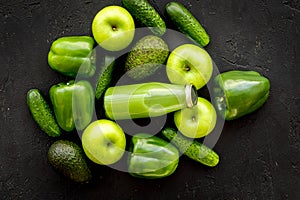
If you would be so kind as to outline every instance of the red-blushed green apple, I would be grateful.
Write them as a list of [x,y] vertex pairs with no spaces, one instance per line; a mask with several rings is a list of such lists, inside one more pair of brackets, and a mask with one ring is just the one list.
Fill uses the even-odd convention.
[[185,108],[174,113],[174,121],[177,128],[181,133],[187,137],[192,138],[200,138],[205,136],[209,134],[214,128],[216,124],[217,116],[215,109],[211,103],[207,100],[203,98],[199,97],[198,96],[198,101],[196,105],[194,107],[190,108]]
[[208,82],[211,77],[213,70],[213,63],[211,58],[209,54],[202,48],[198,46],[191,44],[185,44],[180,46],[179,46],[172,51],[167,61],[166,68],[167,75],[171,83],[180,84],[191,84],[195,86],[197,90],[204,86]]
[[112,164],[120,160],[124,153],[125,152],[126,142],[125,134],[119,125],[112,121],[103,119],[92,122],[84,131],[82,137],[82,143],[83,149],[88,158],[97,164],[108,165]]
[[118,6],[107,6],[98,12],[94,18],[92,24],[92,32],[95,39],[98,44],[103,48],[110,51],[118,51],[123,49],[127,47],[132,41],[134,37],[135,30],[135,26],[134,21],[131,15],[127,10],[122,7]]

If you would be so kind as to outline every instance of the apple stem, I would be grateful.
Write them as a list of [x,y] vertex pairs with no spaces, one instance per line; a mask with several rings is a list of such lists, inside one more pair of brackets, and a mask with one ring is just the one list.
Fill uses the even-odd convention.
[[111,146],[111,142],[107,142],[106,146],[107,144],[107,147]]
[[112,30],[115,31],[117,31],[117,27],[116,26],[112,26]]
[[184,65],[184,70],[186,71],[190,71],[190,67],[188,65]]
[[194,116],[192,116],[192,121],[196,121],[196,117]]

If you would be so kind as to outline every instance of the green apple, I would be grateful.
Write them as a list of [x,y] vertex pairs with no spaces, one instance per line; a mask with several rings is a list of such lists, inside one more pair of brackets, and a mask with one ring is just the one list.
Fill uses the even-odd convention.
[[134,37],[135,30],[135,26],[134,21],[130,13],[125,9],[119,6],[107,6],[98,12],[94,18],[92,24],[92,32],[95,39],[98,44],[103,48],[110,51],[118,51],[123,49],[127,47],[132,41]]
[[185,84],[189,83],[195,86],[197,90],[204,86],[208,82],[211,77],[213,70],[213,65],[212,60],[209,54],[202,48],[198,46],[191,44],[186,44],[179,46],[172,51],[167,61],[166,68],[167,75],[171,83],[180,84]]
[[199,97],[198,96],[198,101],[196,105],[194,107],[190,108],[186,108],[175,112],[174,115],[174,121],[177,128],[181,133],[187,137],[192,138],[200,138],[205,136],[209,134],[214,128],[216,124],[217,116],[215,109],[211,103],[207,100],[203,98]]
[[94,162],[98,164],[107,165],[112,164],[120,160],[123,155],[125,151],[126,141],[125,135],[123,131],[119,125],[112,121],[103,119],[92,122],[84,131],[82,137],[82,143],[83,149],[88,158]]

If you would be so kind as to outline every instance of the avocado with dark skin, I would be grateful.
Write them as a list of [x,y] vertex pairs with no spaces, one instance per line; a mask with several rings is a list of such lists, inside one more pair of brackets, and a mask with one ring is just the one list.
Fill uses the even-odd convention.
[[167,59],[169,54],[169,50],[168,46],[164,40],[156,36],[152,35],[148,35],[140,39],[129,53],[125,63],[125,68],[128,76],[135,80],[141,80],[153,74],[164,64]]
[[85,160],[83,150],[76,144],[72,142],[65,140],[58,140],[51,145],[48,151],[48,161],[53,168],[60,173],[72,180],[79,183],[88,183],[91,178],[91,172]]

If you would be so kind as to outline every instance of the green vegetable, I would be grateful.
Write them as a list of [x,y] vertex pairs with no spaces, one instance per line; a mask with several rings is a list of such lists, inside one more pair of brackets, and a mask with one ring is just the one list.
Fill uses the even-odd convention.
[[128,170],[131,175],[135,177],[150,179],[162,178],[171,175],[175,171],[178,165],[179,157],[179,153],[177,149],[171,144],[158,137],[147,134],[141,133],[133,136],[132,139],[131,149],[132,153],[129,154],[128,165]]
[[136,80],[140,80],[145,78],[153,74],[164,64],[168,57],[169,53],[169,49],[167,44],[161,38],[152,35],[148,35],[139,40],[130,52],[126,60],[125,66],[125,70],[127,71],[128,76]]
[[234,70],[232,71],[224,72],[215,77],[214,82],[214,100],[216,107],[217,111],[221,114],[221,116],[227,120],[231,120],[239,118],[256,110],[262,106],[268,98],[269,94],[270,87],[270,83],[268,79],[262,76],[258,72],[252,71],[242,71]]
[[168,16],[181,32],[188,35],[191,39],[195,41],[199,44],[204,47],[210,42],[210,38],[205,30],[196,18],[181,4],[177,2],[171,2],[167,4],[165,9]]
[[96,87],[96,91],[95,93],[96,99],[100,99],[101,98],[103,93],[107,88],[110,84],[112,79],[113,74],[112,74],[115,67],[115,57],[109,56],[105,56],[102,64],[101,67],[99,75],[98,80]]
[[88,182],[91,178],[92,177],[91,172],[88,166],[84,157],[84,154],[81,148],[76,144],[72,142],[65,140],[58,140],[51,145],[48,151],[48,161],[51,166],[57,171],[67,177],[76,182],[83,183],[84,183]]
[[150,3],[146,0],[122,0],[122,2],[123,6],[127,9],[136,20],[143,25],[150,28],[151,31],[155,34],[162,35],[165,33],[166,29],[166,25],[164,21],[160,16],[159,14]]
[[83,80],[76,82],[73,80],[66,83],[60,83],[51,87],[49,92],[50,94],[50,98],[52,102],[54,108],[54,112],[59,125],[63,130],[68,131],[72,131],[75,127],[75,125],[78,130],[82,130],[91,122],[94,108],[94,93],[93,89],[91,85],[88,81]]
[[94,75],[96,67],[96,50],[93,51],[94,41],[92,37],[86,36],[68,36],[66,37],[62,37],[53,42],[50,49],[48,56],[48,62],[50,66],[53,70],[57,71],[64,75],[74,77],[78,74],[84,77],[90,77]]
[[37,89],[32,89],[27,92],[27,104],[32,115],[32,116],[41,129],[43,131],[50,136],[55,137],[60,136],[61,134],[61,130],[58,125],[56,121],[53,113],[48,103],[43,97],[39,90]]
[[178,132],[174,129],[170,128],[165,128],[162,130],[162,134],[177,147],[178,147],[179,151],[190,158],[203,164],[207,166],[213,167],[217,165],[219,162],[219,158],[218,154],[208,147],[200,143],[195,140],[188,138],[185,137]]

